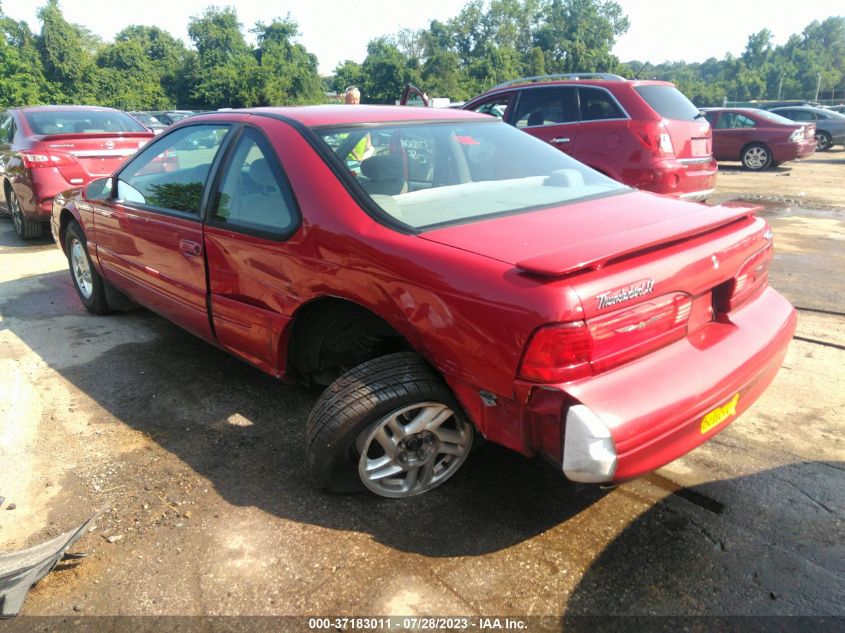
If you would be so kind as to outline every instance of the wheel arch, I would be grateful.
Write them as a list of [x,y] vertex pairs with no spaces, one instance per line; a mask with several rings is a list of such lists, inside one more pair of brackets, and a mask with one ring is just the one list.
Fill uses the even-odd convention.
[[314,298],[298,307],[280,340],[278,355],[280,366],[284,366],[286,376],[296,381],[311,384],[327,385],[347,370],[369,360],[399,351],[413,351],[426,358],[420,345],[411,343],[416,337],[369,307],[351,299],[335,295],[323,295]]

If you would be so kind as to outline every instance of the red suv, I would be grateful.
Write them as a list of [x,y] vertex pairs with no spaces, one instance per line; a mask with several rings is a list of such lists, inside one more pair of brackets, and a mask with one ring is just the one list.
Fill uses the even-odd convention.
[[71,187],[84,185],[93,178],[109,174],[127,157],[155,135],[129,115],[115,109],[86,106],[37,106],[11,109],[0,113],[0,196],[13,220],[15,230],[20,239],[38,238],[49,221],[53,197],[58,193]]
[[[659,81],[630,81],[616,75],[605,73],[581,73],[524,78],[503,83],[461,105],[462,109],[493,115],[518,128],[549,143],[594,169],[632,187],[692,200],[702,200],[713,192],[718,165],[712,155],[712,139],[710,125],[694,104],[670,83]],[[403,103],[428,105],[431,100],[417,89],[409,86],[403,96]]]
[[[362,487],[385,497],[406,497],[428,491],[450,478],[468,457],[476,433],[525,455],[544,455],[575,482],[617,482],[648,472],[680,456],[725,428],[762,393],[780,367],[796,323],[793,306],[767,284],[773,246],[770,227],[747,206],[704,206],[630,189],[502,122],[466,111],[377,106],[321,106],[230,111],[195,116],[171,127],[110,176],[55,198],[52,223],[53,237],[67,255],[76,292],[88,310],[101,314],[135,301],[275,377],[326,386],[305,424],[308,466],[321,487],[339,491]],[[143,379],[132,386],[143,394]]]

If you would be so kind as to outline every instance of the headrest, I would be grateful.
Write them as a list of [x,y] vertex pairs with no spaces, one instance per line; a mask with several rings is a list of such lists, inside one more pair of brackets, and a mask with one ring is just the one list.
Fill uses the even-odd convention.
[[545,121],[543,113],[539,111],[533,111],[529,116],[527,120],[527,126],[536,126],[543,125]]
[[365,159],[361,164],[361,171],[363,175],[372,180],[392,180],[404,178],[404,168],[401,156],[396,154],[382,154]]
[[249,177],[257,184],[264,187],[276,187],[277,185],[276,180],[267,160],[263,158],[259,158],[252,162],[249,168]]

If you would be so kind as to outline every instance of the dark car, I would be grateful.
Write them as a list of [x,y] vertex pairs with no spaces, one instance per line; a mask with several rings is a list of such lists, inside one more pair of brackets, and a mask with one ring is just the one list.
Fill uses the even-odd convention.
[[149,114],[153,115],[161,122],[167,126],[171,125],[183,119],[194,115],[195,111],[185,110],[172,110],[170,111],[150,111]]
[[713,129],[713,156],[720,161],[740,161],[749,170],[762,170],[788,161],[797,160],[812,155],[815,150],[815,125],[811,123],[799,124],[770,111],[748,108],[706,108],[704,112]]
[[155,135],[126,113],[114,109],[88,106],[36,106],[10,109],[0,113],[0,192],[13,221],[16,233],[22,240],[38,237],[49,220],[53,197],[58,193],[71,187],[83,186],[93,178],[112,173],[121,162]]
[[[767,222],[742,205],[706,206],[630,189],[501,121],[460,110],[375,106],[315,106],[245,110],[198,115],[173,126],[112,175],[55,199],[52,224],[54,239],[68,256],[72,281],[85,308],[98,315],[135,301],[273,376],[326,387],[306,421],[306,462],[318,484],[334,492],[365,488],[384,497],[408,497],[434,488],[452,476],[468,456],[476,433],[527,456],[544,455],[571,480],[596,483],[629,480],[677,458],[718,433],[754,402],[779,369],[795,326],[795,309],[767,283],[774,242]],[[367,138],[373,150],[359,162],[348,157]],[[193,150],[191,139],[212,137],[216,145]],[[131,388],[141,398],[148,386],[141,375]]]
[[[506,122],[550,144],[596,170],[630,186],[686,199],[701,200],[713,192],[718,166],[712,155],[710,125],[695,106],[672,83],[657,81],[630,81],[616,75],[600,73],[534,76],[506,82],[463,104],[460,108],[502,118]],[[419,89],[408,87],[402,101],[427,106],[430,100]]]
[[157,135],[166,130],[169,124],[164,123],[151,113],[142,111],[131,111],[127,113],[132,116],[155,134]]
[[836,145],[845,144],[845,115],[826,109],[809,106],[793,107],[776,108],[771,111],[793,121],[810,123],[814,123],[816,128],[815,134],[817,151],[825,151]]

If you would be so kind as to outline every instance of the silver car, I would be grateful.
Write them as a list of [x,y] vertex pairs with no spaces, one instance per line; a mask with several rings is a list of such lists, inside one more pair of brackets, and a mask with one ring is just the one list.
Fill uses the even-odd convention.
[[831,110],[807,106],[773,108],[771,111],[794,121],[803,122],[814,122],[816,126],[816,151],[826,151],[834,145],[845,145],[845,115]]

